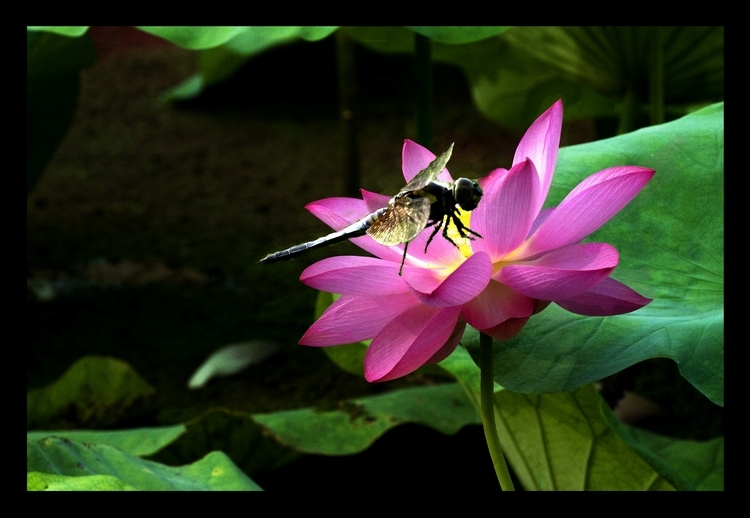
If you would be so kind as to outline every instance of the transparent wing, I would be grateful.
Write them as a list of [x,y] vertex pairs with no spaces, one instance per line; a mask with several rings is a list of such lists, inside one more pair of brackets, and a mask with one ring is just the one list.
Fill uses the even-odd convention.
[[428,166],[417,174],[400,192],[412,191],[420,189],[426,186],[431,182],[442,172],[451,156],[454,143],[452,143],[448,150],[435,158]]
[[379,243],[387,246],[391,246],[411,241],[425,228],[429,217],[431,201],[425,197],[410,198],[406,196],[395,197],[393,202],[384,213],[365,232]]

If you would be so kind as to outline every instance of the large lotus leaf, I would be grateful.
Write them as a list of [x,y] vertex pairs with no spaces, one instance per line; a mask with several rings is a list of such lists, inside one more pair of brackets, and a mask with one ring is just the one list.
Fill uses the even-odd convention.
[[[494,343],[495,380],[501,385],[516,392],[533,393],[565,391],[606,377],[640,361],[656,357],[672,358],[683,376],[714,403],[723,406],[724,366],[723,335],[723,241],[724,237],[723,196],[724,170],[723,104],[717,104],[670,123],[644,129],[612,139],[561,149],[549,201],[556,203],[579,182],[596,171],[615,165],[636,165],[654,168],[655,177],[630,204],[588,239],[613,244],[620,252],[620,262],[612,276],[654,300],[647,306],[630,314],[607,317],[585,317],[566,312],[554,304],[532,318],[514,340]],[[474,355],[478,346],[478,333],[468,333],[464,338]]]
[[41,176],[66,132],[74,112],[79,92],[79,71],[93,62],[96,54],[88,38],[71,38],[50,33],[27,31],[27,194],[31,191]]
[[56,381],[45,387],[30,391],[27,396],[27,427],[32,428],[45,428],[53,425],[57,427],[109,426],[126,417],[133,417],[134,413],[140,411],[155,393],[155,389],[142,378],[124,361],[109,357],[87,356],[76,362]]
[[250,479],[221,452],[211,452],[201,460],[187,466],[173,467],[138,458],[109,445],[85,444],[58,437],[27,440],[27,485],[30,490],[190,490],[260,490],[259,486]]
[[39,431],[27,432],[27,441],[41,439],[51,436],[63,438],[80,443],[86,443],[112,446],[128,454],[136,456],[147,456],[155,453],[176,440],[180,436],[185,433],[186,429],[185,425],[175,425],[162,427],[129,429],[125,430],[73,430]]
[[600,412],[600,397],[593,386],[586,386],[567,393],[527,395],[505,390],[495,393],[495,416],[501,445],[510,465],[526,490],[670,490],[674,487],[647,463],[637,452],[614,432]]

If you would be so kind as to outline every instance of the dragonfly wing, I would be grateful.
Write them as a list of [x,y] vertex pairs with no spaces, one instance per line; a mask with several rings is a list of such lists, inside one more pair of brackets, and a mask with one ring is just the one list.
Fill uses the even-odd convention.
[[448,150],[437,157],[424,169],[417,174],[400,192],[412,191],[420,189],[426,186],[431,182],[435,180],[445,167],[452,154],[453,146],[453,142]]
[[431,201],[425,197],[410,198],[406,196],[400,196],[395,198],[393,202],[381,216],[365,232],[379,243],[387,246],[391,246],[412,241],[425,227],[429,217]]

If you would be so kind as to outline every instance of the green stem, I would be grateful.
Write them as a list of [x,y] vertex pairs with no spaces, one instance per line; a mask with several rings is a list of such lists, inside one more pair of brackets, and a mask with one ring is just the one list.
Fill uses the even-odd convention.
[[502,450],[497,432],[495,420],[493,360],[492,339],[489,335],[480,332],[480,376],[481,410],[482,418],[486,440],[499,483],[503,490],[513,491],[514,488]]

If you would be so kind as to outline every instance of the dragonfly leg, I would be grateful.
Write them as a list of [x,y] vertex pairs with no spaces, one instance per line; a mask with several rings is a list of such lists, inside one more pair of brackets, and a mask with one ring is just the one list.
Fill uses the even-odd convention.
[[461,237],[470,239],[471,240],[475,240],[475,237],[472,237],[472,235],[477,237],[482,238],[482,236],[468,227],[464,225],[458,217],[456,213],[450,215],[453,222],[456,227],[458,232]]
[[409,243],[409,241],[407,241],[404,245],[404,251],[400,268],[399,273],[399,277],[400,275],[401,277],[406,255]]
[[427,249],[429,245],[435,236],[440,230],[440,229],[443,224],[443,219],[437,221],[434,225],[435,229],[434,230],[430,236],[425,246],[425,254],[427,251]]

